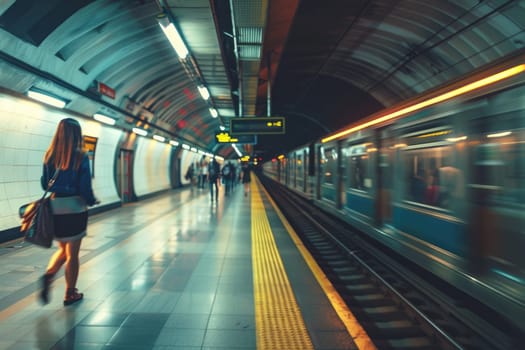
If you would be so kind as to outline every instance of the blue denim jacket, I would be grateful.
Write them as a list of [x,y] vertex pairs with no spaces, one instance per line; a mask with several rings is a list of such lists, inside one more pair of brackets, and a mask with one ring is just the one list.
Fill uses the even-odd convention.
[[[81,195],[88,205],[94,205],[96,201],[92,188],[90,165],[88,155],[84,153],[80,166],[78,170],[70,169],[60,171],[56,180],[50,190],[58,196]],[[45,190],[49,181],[53,176],[55,172],[55,167],[51,164],[48,165],[44,164],[43,169],[43,174],[41,178],[41,184],[43,189]]]

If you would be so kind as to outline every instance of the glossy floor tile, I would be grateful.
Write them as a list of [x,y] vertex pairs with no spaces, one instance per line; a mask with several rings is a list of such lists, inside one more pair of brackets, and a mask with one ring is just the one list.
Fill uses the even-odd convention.
[[[0,248],[0,349],[47,349],[206,350],[252,350],[257,348],[257,328],[255,310],[250,196],[245,197],[240,186],[229,196],[225,197],[222,191],[218,202],[210,202],[208,191],[180,189],[90,217],[87,236],[82,243],[78,289],[85,294],[84,301],[66,308],[62,304],[64,289],[63,271],[58,275],[50,293],[51,302],[43,307],[38,301],[38,282],[54,249],[46,250],[18,242]],[[275,238],[315,348],[323,350],[355,349],[355,345],[338,319],[290,238],[269,204],[265,202]]]

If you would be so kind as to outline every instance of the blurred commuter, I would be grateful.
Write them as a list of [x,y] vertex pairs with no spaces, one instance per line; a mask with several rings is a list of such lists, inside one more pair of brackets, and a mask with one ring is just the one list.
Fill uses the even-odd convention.
[[206,186],[206,180],[207,182],[209,177],[208,174],[209,163],[210,164],[206,159],[205,156],[202,156],[201,167],[201,188],[205,188]]
[[213,201],[214,197],[214,192],[215,194],[215,200],[218,201],[218,188],[219,184],[220,166],[218,162],[217,162],[215,158],[214,158],[209,162],[208,167],[208,178],[210,191],[211,201]]
[[203,155],[200,162],[199,163],[199,179],[198,177],[199,182],[198,187],[204,189],[206,181],[208,177],[208,163],[206,160],[205,156]]
[[249,164],[247,162],[242,165],[241,172],[241,180],[244,185],[244,196],[247,196],[250,190],[251,174],[251,170]]
[[99,203],[93,193],[91,179],[90,162],[88,156],[82,149],[82,134],[80,124],[75,119],[66,118],[59,123],[51,143],[45,154],[41,184],[44,189],[48,183],[58,169],[58,175],[50,190],[52,194],[51,206],[54,214],[55,234],[54,238],[58,243],[58,248],[49,261],[46,272],[41,279],[41,284],[40,300],[46,305],[49,301],[49,290],[55,275],[65,263],[65,275],[66,289],[63,304],[67,306],[83,299],[83,294],[78,292],[76,287],[79,271],[79,254],[82,238],[86,235],[86,231],[88,218],[87,207]]
[[439,172],[437,169],[433,169],[428,177],[427,182],[427,188],[425,194],[425,203],[430,205],[437,206],[439,205]]
[[439,168],[439,177],[440,203],[442,207],[449,209],[457,214],[460,214],[462,200],[464,195],[464,180],[462,171],[448,163],[445,158],[443,166]]
[[234,166],[229,162],[225,162],[227,163],[223,166],[221,173],[222,173],[222,177],[225,187],[225,195],[229,195],[232,191],[233,182],[235,178],[235,170]]
[[192,188],[193,189],[195,174],[194,166],[193,161],[188,167],[185,175],[185,179],[189,181],[190,185]]

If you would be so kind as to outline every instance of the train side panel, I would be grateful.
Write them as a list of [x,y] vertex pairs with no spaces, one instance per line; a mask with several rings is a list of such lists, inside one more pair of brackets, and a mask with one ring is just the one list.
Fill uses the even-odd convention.
[[[516,319],[525,318],[525,163],[525,73],[515,77],[426,108],[405,117],[351,134],[344,138],[314,145],[309,159],[316,163],[308,166],[311,186],[309,190],[300,186],[298,164],[301,147],[291,153],[281,161],[285,166],[286,185],[295,191],[312,194],[316,205],[342,218],[371,236],[483,302],[505,316]],[[478,284],[477,277],[490,282]],[[292,161],[296,165],[291,172],[289,165]],[[487,75],[482,72],[475,76],[483,78]],[[447,92],[448,86],[439,91]]]

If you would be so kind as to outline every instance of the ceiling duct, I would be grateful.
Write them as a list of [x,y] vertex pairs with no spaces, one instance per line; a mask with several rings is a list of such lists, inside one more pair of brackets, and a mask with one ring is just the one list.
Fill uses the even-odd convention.
[[260,62],[261,58],[262,38],[262,27],[239,27],[238,30],[239,42],[238,40],[239,58],[241,60],[247,60],[256,61]]
[[232,21],[235,28],[238,58],[240,89],[241,116],[255,116],[259,71],[260,67],[263,37],[263,30],[266,24],[268,4],[268,0],[231,0],[232,12]]

